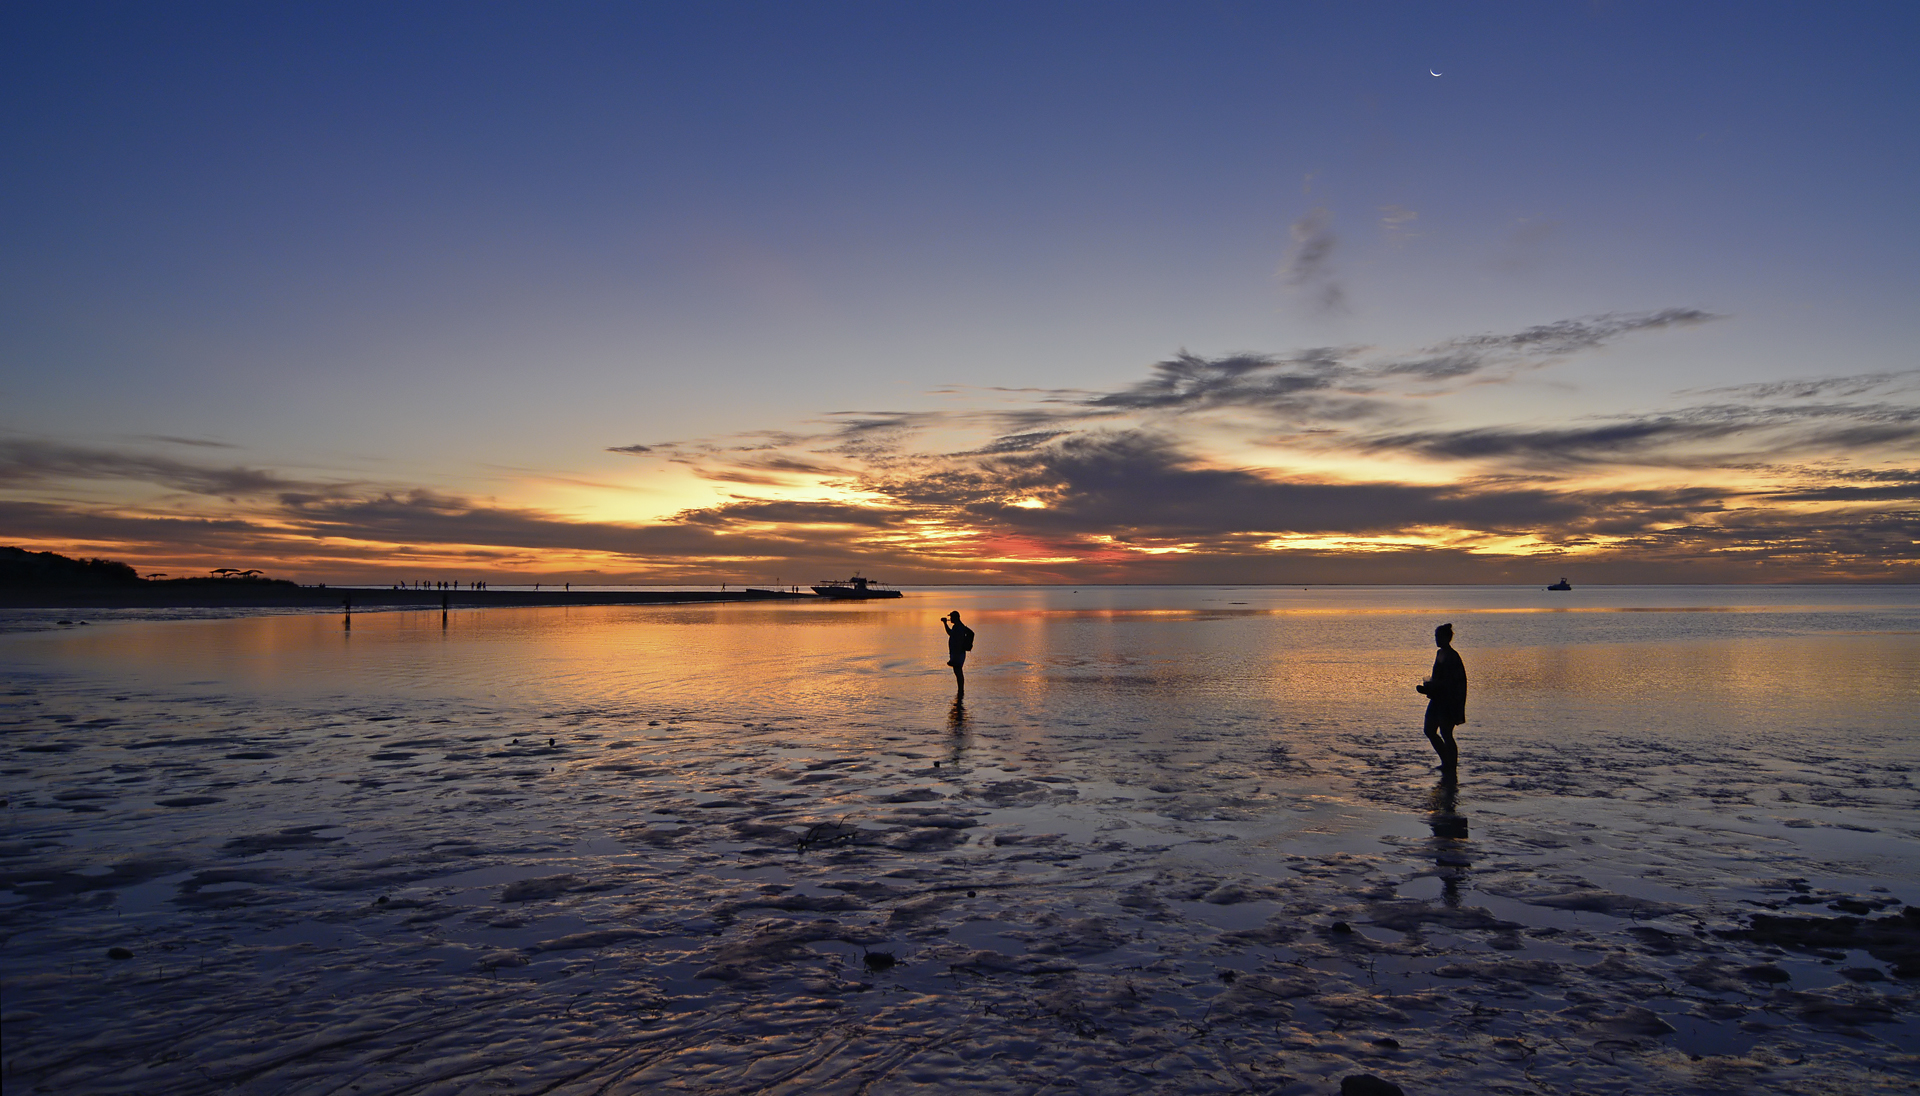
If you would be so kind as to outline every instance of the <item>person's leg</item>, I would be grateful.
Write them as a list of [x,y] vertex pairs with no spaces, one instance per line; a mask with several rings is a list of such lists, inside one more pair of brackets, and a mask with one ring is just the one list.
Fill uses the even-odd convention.
[[1440,729],[1439,741],[1444,747],[1441,752],[1443,766],[1450,769],[1457,765],[1458,757],[1458,748],[1454,736],[1454,725],[1448,724],[1443,724]]
[[1438,731],[1442,725],[1431,705],[1426,714],[1423,725],[1423,733],[1435,751],[1444,766],[1450,764],[1449,757],[1445,742]]

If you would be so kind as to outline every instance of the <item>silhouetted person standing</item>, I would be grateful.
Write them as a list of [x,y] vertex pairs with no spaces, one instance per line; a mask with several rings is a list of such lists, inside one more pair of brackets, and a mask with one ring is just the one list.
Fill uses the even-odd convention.
[[1430,698],[1424,721],[1424,733],[1440,758],[1443,768],[1452,770],[1457,764],[1458,753],[1453,733],[1456,726],[1466,721],[1467,674],[1460,656],[1451,646],[1453,629],[1450,623],[1437,627],[1434,636],[1438,649],[1430,678],[1415,689]]
[[949,658],[947,663],[953,670],[957,685],[957,696],[964,696],[965,682],[963,669],[967,654],[973,647],[975,632],[963,623],[958,612],[954,611],[941,620],[948,636]]

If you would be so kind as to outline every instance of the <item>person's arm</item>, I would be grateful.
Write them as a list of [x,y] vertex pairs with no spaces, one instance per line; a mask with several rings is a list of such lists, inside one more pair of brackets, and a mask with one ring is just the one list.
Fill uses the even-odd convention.
[[1440,697],[1444,689],[1443,669],[1445,654],[1444,649],[1436,652],[1435,662],[1426,681],[1415,686],[1416,692],[1434,698]]

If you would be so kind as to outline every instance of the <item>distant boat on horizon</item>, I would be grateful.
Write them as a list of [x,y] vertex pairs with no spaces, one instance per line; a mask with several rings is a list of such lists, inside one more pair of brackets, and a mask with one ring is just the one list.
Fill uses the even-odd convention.
[[1547,591],[1571,591],[1572,587],[1566,578],[1563,577],[1557,582],[1546,587]]
[[832,599],[855,600],[886,598],[898,598],[903,596],[899,590],[886,588],[871,579],[857,575],[845,580],[826,580],[810,588],[819,596]]

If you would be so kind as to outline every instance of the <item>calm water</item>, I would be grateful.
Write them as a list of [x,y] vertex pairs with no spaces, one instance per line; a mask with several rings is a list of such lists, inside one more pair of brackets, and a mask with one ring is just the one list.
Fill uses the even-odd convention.
[[1431,663],[1431,627],[1451,620],[1472,677],[1472,732],[1519,730],[1788,733],[1904,738],[1920,695],[1920,587],[1588,587],[1568,593],[1501,587],[1176,587],[918,588],[896,602],[506,609],[435,612],[361,613],[347,629],[338,615],[279,615],[203,621],[111,621],[0,636],[0,657],[15,668],[136,680],[148,688],[376,698],[441,698],[748,719],[794,718],[898,726],[939,725],[952,691],[938,616],[957,608],[980,634],[968,671],[970,711],[1019,724],[1189,718],[1283,725],[1327,721],[1417,724],[1421,699],[1410,690]]

